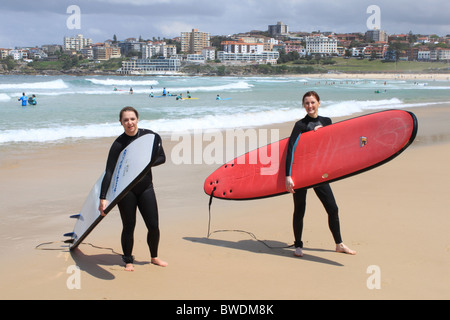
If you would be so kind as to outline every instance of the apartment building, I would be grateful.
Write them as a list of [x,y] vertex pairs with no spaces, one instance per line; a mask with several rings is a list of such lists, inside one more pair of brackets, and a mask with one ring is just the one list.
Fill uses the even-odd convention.
[[216,58],[216,51],[214,47],[206,47],[202,49],[202,54],[205,58],[205,60],[215,60]]
[[338,54],[337,45],[337,40],[333,37],[326,37],[322,35],[317,36],[305,37],[306,47],[306,51],[308,54],[312,54],[331,55]]
[[12,49],[8,49],[0,48],[0,59],[6,59],[4,58],[8,57],[9,53],[11,50]]
[[277,22],[277,24],[275,25],[269,25],[268,28],[268,33],[273,36],[278,36],[286,34],[290,33],[289,32],[289,27],[281,22]]
[[179,59],[173,58],[167,59],[133,59],[129,61],[123,61],[121,69],[119,69],[119,73],[126,74],[166,74],[175,73],[180,70],[181,62]]
[[300,56],[305,56],[306,54],[306,49],[305,49],[300,41],[287,41],[283,43],[285,44],[284,49],[286,53],[292,52],[294,51],[298,52]]
[[120,58],[121,56],[121,51],[119,47],[113,46],[108,45],[110,44],[104,43],[99,43],[92,46],[93,59],[101,61],[105,61],[109,60],[113,58]]
[[418,53],[417,60],[422,61],[450,61],[450,49],[444,48],[436,48],[435,50],[425,49],[426,48],[419,50]]
[[192,32],[181,32],[181,48],[182,52],[197,54],[201,54],[204,47],[211,47],[210,37],[210,33],[201,32],[196,29],[192,29]]
[[142,47],[145,43],[138,42],[137,39],[133,38],[129,38],[124,41],[119,43],[118,45],[121,50],[122,55],[126,56],[130,56],[128,55],[134,53],[139,53],[142,51]]
[[13,57],[14,60],[18,60],[27,59],[29,58],[29,51],[26,49],[13,49],[15,50],[10,50],[8,53],[9,56]]
[[366,46],[364,50],[364,57],[368,59],[373,58],[379,59],[383,59],[384,58],[389,47],[388,45],[368,45],[370,46]]
[[141,47],[142,58],[147,59],[151,58],[155,56],[162,56],[166,58],[169,58],[177,55],[177,50],[176,45],[167,45],[166,42],[152,42],[154,43],[150,43],[142,44]]
[[264,43],[254,43],[246,42],[241,39],[237,41],[225,41],[221,42],[221,46],[223,51],[227,53],[255,53],[259,54],[263,52],[264,52]]
[[368,30],[365,34],[365,40],[368,42],[380,42],[387,43],[389,39],[389,37],[387,33],[385,31],[381,30]]
[[79,34],[75,37],[64,37],[64,50],[71,50],[80,51],[84,48],[92,45],[92,39],[86,38],[81,34]]
[[225,63],[237,63],[235,64],[244,63],[253,63],[255,62],[261,64],[271,63],[272,64],[277,64],[277,60],[279,59],[279,51],[266,51],[259,53],[231,53],[222,51],[218,51],[217,56],[218,60]]

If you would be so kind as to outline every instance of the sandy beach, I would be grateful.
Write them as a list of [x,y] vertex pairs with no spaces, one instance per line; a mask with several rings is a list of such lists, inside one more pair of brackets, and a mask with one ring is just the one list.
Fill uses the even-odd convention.
[[331,78],[344,80],[347,79],[361,79],[392,80],[401,80],[434,81],[446,81],[450,79],[450,74],[446,73],[406,73],[400,72],[398,73],[336,73],[314,74],[306,76],[312,78],[322,78],[327,79]]
[[[271,249],[244,233],[234,232],[214,233],[208,240],[208,196],[203,193],[203,180],[219,165],[195,164],[176,165],[170,160],[175,141],[163,136],[168,163],[153,170],[155,189],[159,203],[161,238],[159,254],[169,265],[166,269],[149,264],[150,256],[145,242],[146,232],[143,220],[139,217],[135,234],[135,272],[125,272],[122,265],[120,240],[121,224],[117,209],[113,210],[76,251],[71,254],[62,242],[63,234],[72,230],[75,222],[68,217],[80,209],[87,194],[104,168],[112,138],[53,145],[40,149],[32,147],[25,151],[8,148],[0,156],[0,199],[1,207],[0,234],[1,261],[0,266],[1,299],[105,299],[236,300],[363,299],[450,299],[449,183],[450,143],[450,105],[411,109],[419,119],[419,132],[414,144],[394,160],[374,170],[331,184],[340,208],[341,225],[344,242],[358,253],[354,256],[336,253],[324,210],[313,192],[309,192],[304,234],[304,258],[293,257],[293,249]],[[211,230],[236,229],[248,231],[272,246],[287,246],[293,243],[292,225],[293,196],[286,195],[263,200],[238,202],[214,200],[212,206]],[[280,129],[280,138],[287,137],[291,131],[294,121],[271,127]],[[75,267],[80,267],[78,279]],[[374,288],[373,282],[381,285]]]

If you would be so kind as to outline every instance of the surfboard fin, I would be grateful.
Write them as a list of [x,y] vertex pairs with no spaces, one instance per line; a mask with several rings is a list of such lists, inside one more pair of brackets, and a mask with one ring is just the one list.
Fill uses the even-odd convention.
[[74,237],[75,233],[73,232],[69,233],[64,234],[64,237]]
[[65,240],[64,243],[73,244],[75,240],[76,239],[67,239],[69,240]]
[[72,219],[79,219],[81,216],[81,214],[76,214],[69,217]]

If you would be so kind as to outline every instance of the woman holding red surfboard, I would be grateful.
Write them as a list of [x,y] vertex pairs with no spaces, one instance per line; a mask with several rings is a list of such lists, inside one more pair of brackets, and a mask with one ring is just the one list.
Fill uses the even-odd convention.
[[[295,241],[295,249],[294,256],[303,257],[303,244],[302,240],[303,220],[305,214],[307,189],[299,189],[295,190],[295,183],[291,177],[291,172],[294,153],[302,133],[319,129],[332,123],[330,118],[323,117],[318,115],[318,109],[320,106],[320,97],[315,91],[309,91],[303,97],[302,103],[307,113],[305,117],[297,122],[294,127],[289,140],[286,161],[286,187],[287,191],[293,194],[294,202],[294,208],[293,225]],[[332,191],[330,185],[327,183],[314,188],[316,194],[322,203],[328,215],[328,224],[336,245],[336,251],[353,255],[357,253],[343,244],[340,232],[340,225],[339,221],[338,208]]]

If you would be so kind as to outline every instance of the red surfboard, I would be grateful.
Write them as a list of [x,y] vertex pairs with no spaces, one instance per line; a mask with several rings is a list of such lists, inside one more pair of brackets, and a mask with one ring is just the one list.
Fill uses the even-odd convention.
[[[418,127],[417,118],[413,113],[401,110],[387,110],[342,121],[301,135],[294,154],[291,176],[295,184],[296,189],[309,188],[349,177],[377,167],[393,159],[406,149],[415,139]],[[255,150],[238,157],[222,166],[215,171],[205,180],[204,190],[207,194],[217,198],[235,200],[243,200],[264,198],[287,193],[285,186],[285,167],[287,146],[289,137]]]

